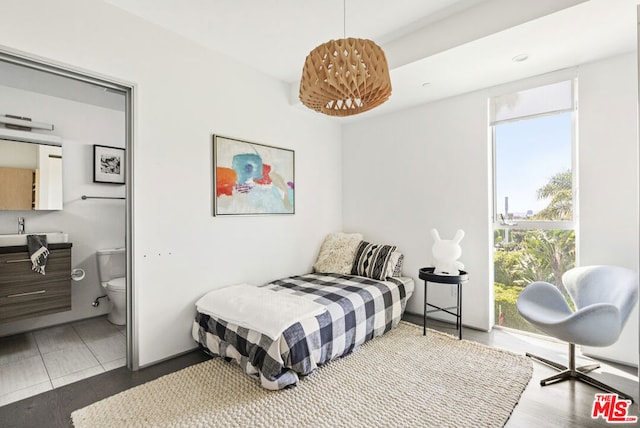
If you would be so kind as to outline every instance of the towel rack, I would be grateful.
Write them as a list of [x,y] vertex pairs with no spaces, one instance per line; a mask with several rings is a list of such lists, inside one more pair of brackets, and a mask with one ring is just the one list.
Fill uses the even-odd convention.
[[123,197],[117,197],[99,196],[92,196],[82,195],[81,198],[82,200],[91,199],[118,199],[123,200],[127,198]]

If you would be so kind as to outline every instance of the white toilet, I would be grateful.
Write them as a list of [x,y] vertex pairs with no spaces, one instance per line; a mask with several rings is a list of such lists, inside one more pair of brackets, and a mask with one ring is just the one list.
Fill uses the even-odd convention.
[[125,325],[126,321],[126,263],[125,258],[126,252],[125,248],[117,248],[113,249],[105,249],[97,251],[98,276],[102,286],[106,291],[107,296],[112,303],[112,307],[108,315],[108,320],[115,325]]

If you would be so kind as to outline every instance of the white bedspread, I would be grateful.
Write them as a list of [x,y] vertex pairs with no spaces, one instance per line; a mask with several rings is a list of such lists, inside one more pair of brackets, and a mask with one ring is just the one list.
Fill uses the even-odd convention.
[[305,318],[316,316],[327,310],[325,306],[301,297],[286,294],[248,284],[240,284],[214,290],[206,294],[196,302],[197,310],[212,317],[260,332],[274,339],[278,338],[289,326]]

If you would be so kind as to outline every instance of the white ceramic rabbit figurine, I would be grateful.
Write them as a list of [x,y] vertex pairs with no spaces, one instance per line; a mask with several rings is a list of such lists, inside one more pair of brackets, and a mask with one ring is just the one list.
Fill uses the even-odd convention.
[[464,268],[463,264],[456,260],[461,256],[462,252],[461,246],[459,244],[464,236],[464,230],[458,230],[452,240],[442,240],[437,230],[435,228],[431,230],[431,234],[434,239],[434,243],[432,249],[433,256],[435,260],[435,266],[434,273],[441,275],[458,275],[460,270]]

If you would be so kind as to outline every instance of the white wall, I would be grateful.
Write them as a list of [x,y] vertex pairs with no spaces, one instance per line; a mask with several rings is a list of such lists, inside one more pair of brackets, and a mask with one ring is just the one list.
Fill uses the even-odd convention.
[[[638,142],[637,133],[638,79],[636,54],[632,54],[582,66],[579,71],[579,145],[579,219],[578,252],[580,265],[601,264],[615,264],[638,270],[639,257],[638,246]],[[618,342],[610,347],[600,348],[584,348],[582,352],[638,365],[638,307],[637,305]]]
[[4,86],[0,86],[0,114],[7,113],[30,117],[35,121],[55,124],[55,134],[63,137],[62,149],[63,155],[63,211],[0,211],[0,233],[17,233],[17,216],[25,217],[25,232],[63,231],[69,234],[69,240],[72,244],[72,268],[83,268],[87,274],[82,281],[72,281],[72,310],[13,322],[0,324],[0,337],[42,327],[105,314],[110,306],[105,299],[97,309],[91,305],[96,297],[106,294],[98,281],[95,251],[100,248],[124,247],[125,239],[125,206],[123,201],[111,200],[101,201],[80,199],[83,194],[95,196],[124,196],[124,186],[93,183],[93,144],[121,147],[125,145],[125,117],[123,111],[108,109]]
[[[462,259],[472,278],[465,286],[465,324],[488,330],[493,320],[490,297],[489,154],[486,93],[480,92],[434,103],[373,120],[344,126],[344,148],[340,146],[341,132],[338,124],[288,104],[288,86],[96,0],[61,0],[54,2],[28,0],[5,3],[0,19],[0,39],[4,46],[65,64],[131,82],[136,84],[134,160],[134,278],[136,294],[140,365],[148,364],[194,347],[189,332],[196,299],[211,288],[242,281],[260,282],[309,269],[325,233],[338,230],[359,230],[370,240],[394,242],[407,256],[405,271],[417,278],[417,268],[431,264],[429,228],[437,227],[443,237],[451,237],[457,228],[465,229]],[[212,218],[211,133],[295,149],[296,153],[296,214],[292,216]],[[408,308],[412,312],[421,312],[422,289],[420,285]],[[429,294],[438,300],[454,300],[445,288]],[[637,234],[628,242],[630,251],[638,252]]]
[[[462,242],[463,253],[461,259],[471,279],[464,286],[463,300],[464,324],[481,329],[488,329],[493,325],[492,290],[492,243],[490,199],[490,141],[488,133],[488,97],[524,83],[516,83],[473,93],[425,105],[387,116],[345,126],[343,154],[344,230],[363,232],[367,238],[396,244],[406,254],[405,273],[414,277],[419,285],[406,310],[416,313],[423,313],[423,286],[417,277],[419,267],[432,265],[430,228],[436,227],[443,237],[451,238],[458,227],[467,233]],[[634,53],[579,67],[579,211],[578,250],[580,264],[618,264],[638,270],[638,207],[637,76]],[[608,358],[637,365],[638,335],[637,311],[619,342],[606,352]],[[429,300],[440,306],[454,304],[454,299],[447,287],[429,284]]]
[[[457,229],[464,229],[465,236],[461,243],[463,253],[460,259],[469,273],[469,280],[463,287],[464,324],[485,330],[490,328],[491,303],[488,284],[491,255],[491,236],[488,226],[491,214],[489,200],[489,144],[487,138],[487,96],[480,92],[429,104],[390,115],[344,126],[343,168],[344,230],[362,232],[368,240],[395,244],[405,255],[404,274],[416,279],[416,290],[407,307],[407,311],[421,314],[424,296],[422,281],[418,279],[418,268],[432,265],[431,250],[433,240],[429,233],[430,228],[437,228],[443,240],[452,238]],[[451,286],[429,284],[429,301],[439,306],[450,306],[456,302]]]
[[[341,214],[340,128],[335,122],[308,111],[288,105],[288,86],[97,0],[62,0],[54,2],[28,1],[5,3],[0,19],[0,40],[7,47],[134,83],[136,87],[134,159],[134,276],[140,365],[145,365],[193,348],[190,327],[195,312],[194,303],[204,293],[212,288],[243,281],[261,283],[281,276],[309,271],[325,233],[342,229]],[[286,216],[212,218],[212,133],[294,149],[296,153],[296,215]]]

